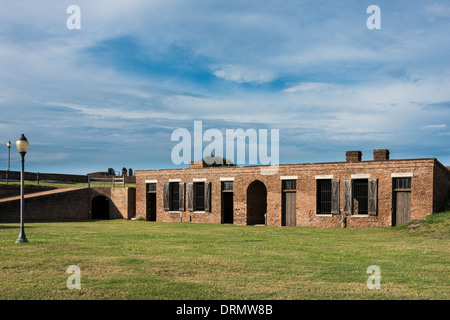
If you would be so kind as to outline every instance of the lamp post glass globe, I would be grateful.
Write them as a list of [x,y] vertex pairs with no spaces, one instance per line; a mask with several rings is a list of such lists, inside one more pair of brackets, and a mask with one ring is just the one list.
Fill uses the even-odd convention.
[[19,153],[25,153],[27,152],[29,147],[29,143],[25,136],[22,133],[22,135],[16,142],[16,146]]
[[11,148],[12,145],[10,141],[8,141],[7,146],[9,148]]

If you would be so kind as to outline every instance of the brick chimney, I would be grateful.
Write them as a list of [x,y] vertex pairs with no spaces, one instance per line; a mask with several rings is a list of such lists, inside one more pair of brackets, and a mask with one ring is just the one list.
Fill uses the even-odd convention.
[[361,151],[347,151],[346,154],[346,162],[357,162],[361,161],[362,153]]
[[390,153],[388,149],[376,149],[373,151],[374,161],[384,161],[389,160],[389,157]]
[[189,168],[204,168],[206,165],[204,161],[203,160],[200,160],[196,161],[191,161],[189,164]]

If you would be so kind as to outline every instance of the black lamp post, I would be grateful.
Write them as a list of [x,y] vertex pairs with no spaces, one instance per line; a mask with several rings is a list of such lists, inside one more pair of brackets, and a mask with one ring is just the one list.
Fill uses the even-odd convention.
[[29,142],[23,134],[22,135],[16,142],[16,146],[21,156],[21,188],[20,211],[20,232],[19,237],[16,241],[16,243],[23,243],[28,242],[28,241],[25,235],[24,228],[23,210],[24,202],[24,167],[25,155],[28,150],[29,146]]
[[10,163],[10,153],[11,143],[9,140],[7,144],[8,150],[8,168],[6,174],[6,182],[7,184],[9,183],[9,179]]

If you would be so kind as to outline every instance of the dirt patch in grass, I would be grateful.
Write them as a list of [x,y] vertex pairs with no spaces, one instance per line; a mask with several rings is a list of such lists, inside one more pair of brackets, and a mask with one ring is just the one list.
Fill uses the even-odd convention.
[[424,226],[425,224],[425,222],[420,220],[416,220],[414,221],[410,223],[409,223],[407,227],[410,229],[419,228]]

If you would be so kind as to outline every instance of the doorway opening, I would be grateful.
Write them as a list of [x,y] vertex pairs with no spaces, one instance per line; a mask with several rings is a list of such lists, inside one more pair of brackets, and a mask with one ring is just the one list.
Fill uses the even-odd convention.
[[267,202],[267,190],[264,184],[260,180],[256,180],[251,183],[247,189],[247,225],[266,224]]
[[393,208],[392,225],[394,226],[402,224],[407,222],[411,220],[411,178],[409,177],[405,178],[393,178]]
[[296,226],[296,180],[282,180],[282,226]]
[[103,196],[96,196],[92,201],[92,219],[96,220],[100,220],[109,219],[109,200],[107,197]]
[[146,186],[147,193],[146,194],[146,219],[149,221],[156,221],[156,214],[157,210],[156,201],[156,183],[148,183]]
[[233,206],[233,181],[222,181],[221,186],[221,218],[222,224],[233,224],[234,207]]

